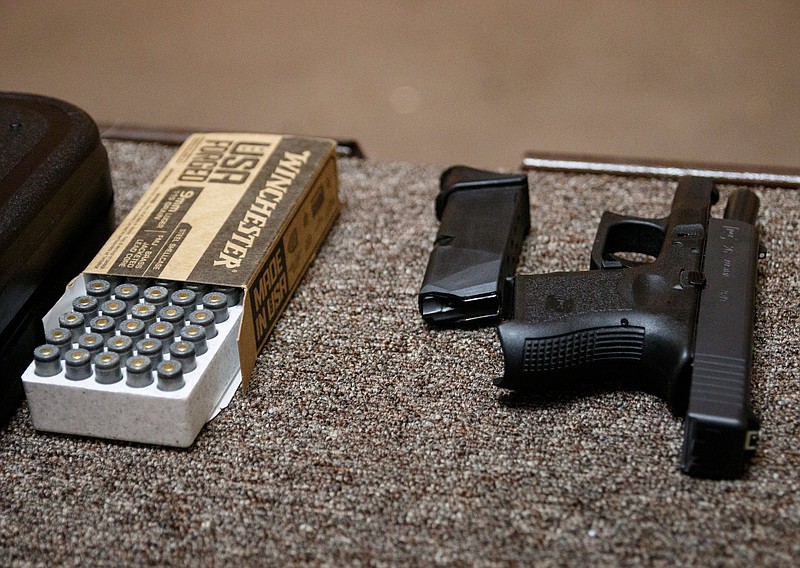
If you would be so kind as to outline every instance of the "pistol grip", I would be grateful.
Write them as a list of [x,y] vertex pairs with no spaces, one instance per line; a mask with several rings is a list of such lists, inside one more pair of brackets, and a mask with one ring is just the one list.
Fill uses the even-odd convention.
[[513,280],[513,304],[509,310],[509,318],[501,323],[497,329],[504,357],[504,375],[495,382],[496,386],[535,394],[559,390],[569,384],[586,384],[602,379],[623,380],[626,387],[651,393],[667,402],[675,414],[680,414],[685,402],[685,392],[691,355],[688,324],[665,309],[654,309],[648,298],[665,294],[671,295],[672,309],[683,312],[695,301],[696,291],[677,293],[671,282],[657,274],[648,266],[623,270],[601,270],[540,275],[518,275]]
[[615,213],[606,211],[602,215],[591,254],[590,269],[611,269],[636,266],[643,263],[615,256],[615,253],[637,253],[657,257],[662,246],[666,233],[667,218],[651,219],[620,215]]

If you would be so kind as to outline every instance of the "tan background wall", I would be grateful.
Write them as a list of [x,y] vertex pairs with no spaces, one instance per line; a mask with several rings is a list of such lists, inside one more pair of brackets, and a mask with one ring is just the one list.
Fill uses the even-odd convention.
[[516,168],[525,149],[800,166],[800,2],[678,1],[645,2],[473,1],[208,2],[18,2],[0,1],[0,89],[37,92],[65,99],[87,110],[98,122],[184,128],[217,128],[299,133],[358,139],[370,158],[448,165],[457,162],[487,167]]

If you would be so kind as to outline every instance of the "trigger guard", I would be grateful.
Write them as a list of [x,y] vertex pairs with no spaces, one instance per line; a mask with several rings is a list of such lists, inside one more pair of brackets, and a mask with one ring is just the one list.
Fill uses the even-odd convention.
[[638,253],[657,257],[664,242],[668,218],[650,219],[619,215],[611,212],[604,212],[600,223],[591,254],[590,269],[612,269],[638,266],[643,263],[618,258],[614,253],[625,252]]

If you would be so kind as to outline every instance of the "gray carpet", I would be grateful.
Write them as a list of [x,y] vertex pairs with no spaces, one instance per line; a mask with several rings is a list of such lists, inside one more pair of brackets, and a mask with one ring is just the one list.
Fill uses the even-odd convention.
[[[677,471],[682,425],[657,398],[630,392],[571,394],[545,402],[504,393],[491,385],[503,366],[494,330],[440,331],[427,329],[417,314],[416,296],[437,226],[432,207],[441,167],[345,160],[340,162],[342,214],[259,359],[250,390],[206,426],[191,449],[179,450],[39,433],[32,429],[25,404],[0,434],[0,564],[13,566],[168,565],[192,566],[331,565],[790,565],[800,557],[800,393],[797,356],[800,284],[800,248],[797,243],[800,192],[762,189],[761,228],[771,255],[760,266],[753,401],[762,421],[762,444],[745,480],[719,482],[690,479]],[[533,226],[519,271],[585,270],[596,224],[603,209],[646,216],[666,215],[675,185],[669,181],[535,172],[530,176]],[[175,150],[168,146],[109,142],[118,208],[123,215]]]

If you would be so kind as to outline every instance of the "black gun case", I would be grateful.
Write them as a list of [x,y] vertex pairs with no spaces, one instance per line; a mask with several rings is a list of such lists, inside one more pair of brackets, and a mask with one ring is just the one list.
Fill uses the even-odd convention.
[[95,123],[85,112],[63,101],[36,95],[0,92],[0,423],[4,423],[23,397],[20,375],[32,359],[32,350],[44,341],[41,318],[64,291],[66,284],[86,266],[113,229],[113,196],[108,158]]

